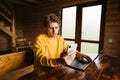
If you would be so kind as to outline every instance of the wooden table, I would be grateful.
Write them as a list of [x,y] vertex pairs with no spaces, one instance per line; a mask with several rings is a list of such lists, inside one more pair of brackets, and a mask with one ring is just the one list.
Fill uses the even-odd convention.
[[87,70],[83,72],[81,71],[76,70],[65,66],[58,67],[53,69],[52,71],[45,75],[41,77],[36,76],[33,71],[32,73],[31,73],[27,75],[20,79],[21,80],[119,80],[120,78],[120,71],[118,66],[118,68],[114,66],[111,66],[110,64],[109,57],[104,57],[101,61],[100,66],[99,64],[99,69],[95,63],[92,63]]

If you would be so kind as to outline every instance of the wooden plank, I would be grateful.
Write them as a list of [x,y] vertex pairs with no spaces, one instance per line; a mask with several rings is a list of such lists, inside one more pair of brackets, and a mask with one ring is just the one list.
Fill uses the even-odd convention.
[[29,65],[33,63],[33,57],[32,50],[25,50],[27,51],[22,51],[8,54],[2,55],[0,55],[0,76],[1,76],[5,74],[14,70],[18,69],[27,65]]
[[33,65],[31,65],[26,67],[25,67],[11,72],[4,75],[0,77],[0,80],[16,80],[25,75],[32,72],[34,69]]
[[2,26],[0,26],[0,30],[1,30],[5,33],[11,37],[12,37],[12,32],[11,32]]
[[15,4],[22,5],[28,7],[32,6],[28,3],[23,2],[25,1],[15,0],[10,0],[10,2]]
[[12,47],[16,47],[16,35],[15,22],[15,17],[13,12],[12,23]]
[[9,13],[9,17],[11,15],[11,11],[4,5],[0,2],[0,7],[7,12],[8,15]]
[[7,20],[11,23],[13,22],[5,15],[3,15],[5,14],[0,11],[0,15],[1,15]]

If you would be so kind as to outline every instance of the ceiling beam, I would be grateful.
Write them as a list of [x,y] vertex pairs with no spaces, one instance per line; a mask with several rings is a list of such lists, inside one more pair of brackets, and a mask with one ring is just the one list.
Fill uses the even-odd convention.
[[39,0],[25,0],[23,1],[28,2],[34,4],[39,4],[43,3]]
[[30,7],[31,5],[28,3],[23,2],[25,1],[17,0],[7,0],[10,2],[14,4],[17,4]]

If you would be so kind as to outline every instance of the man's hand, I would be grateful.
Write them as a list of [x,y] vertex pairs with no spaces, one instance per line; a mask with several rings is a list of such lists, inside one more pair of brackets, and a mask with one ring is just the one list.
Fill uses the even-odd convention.
[[69,51],[66,56],[63,57],[64,60],[67,65],[71,64],[71,62],[75,59],[76,55],[76,52],[70,51]]
[[70,51],[69,52],[63,53],[62,53],[60,57],[61,63],[62,64],[66,65],[67,64],[68,65],[73,61],[76,56],[76,52]]
[[81,57],[81,59],[85,58],[89,61],[87,62],[92,62],[91,58],[87,55],[85,54],[83,54],[77,51],[76,57],[80,59]]

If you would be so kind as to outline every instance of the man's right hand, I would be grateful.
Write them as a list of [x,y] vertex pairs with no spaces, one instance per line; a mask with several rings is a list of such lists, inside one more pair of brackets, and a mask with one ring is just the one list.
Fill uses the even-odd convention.
[[61,61],[61,64],[68,65],[73,61],[76,56],[76,52],[70,51],[66,53],[62,53],[60,57]]

